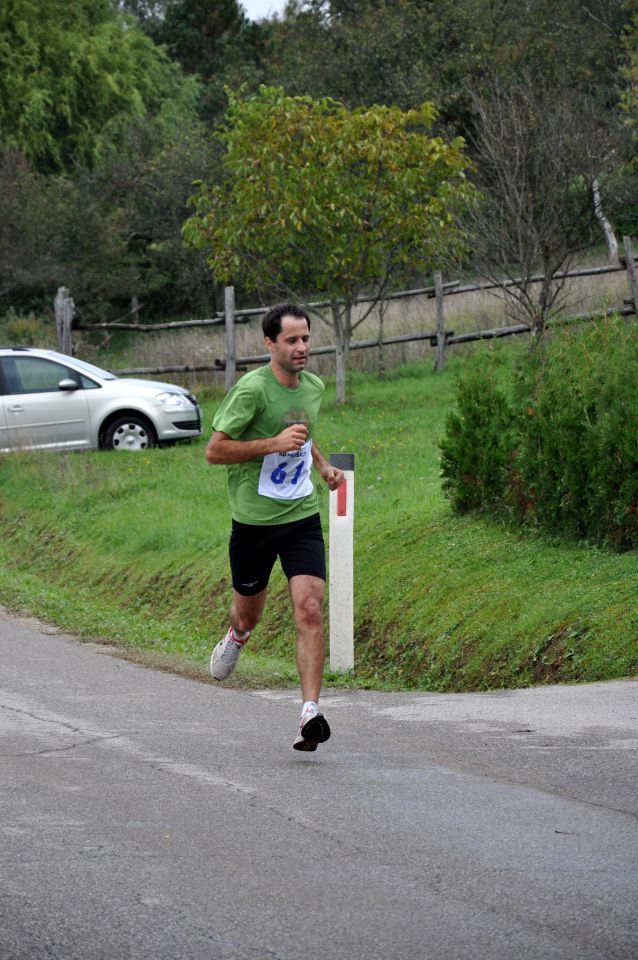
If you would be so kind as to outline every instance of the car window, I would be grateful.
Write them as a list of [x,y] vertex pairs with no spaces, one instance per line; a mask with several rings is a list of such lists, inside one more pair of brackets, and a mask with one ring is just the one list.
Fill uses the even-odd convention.
[[6,394],[10,394],[19,393],[21,389],[21,385],[13,357],[0,358],[0,367],[2,370],[2,391]]
[[118,379],[115,375],[94,365],[75,357],[73,359],[74,365],[82,371],[92,376],[95,376],[102,380],[114,380]]
[[13,366],[9,367],[9,361],[0,357],[0,394],[8,394],[14,392],[12,388],[13,383],[12,376],[15,380],[15,372]]
[[6,357],[2,359],[6,392],[10,394],[27,393],[35,393],[57,391],[59,382],[63,379],[71,378],[77,382],[78,378],[75,373],[59,363],[38,357]]

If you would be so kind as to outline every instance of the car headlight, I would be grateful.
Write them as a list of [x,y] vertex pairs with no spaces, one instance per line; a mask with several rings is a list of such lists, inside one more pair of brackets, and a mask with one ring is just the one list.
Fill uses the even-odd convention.
[[187,396],[180,393],[174,393],[166,391],[157,394],[155,400],[163,405],[168,409],[191,409],[191,404]]

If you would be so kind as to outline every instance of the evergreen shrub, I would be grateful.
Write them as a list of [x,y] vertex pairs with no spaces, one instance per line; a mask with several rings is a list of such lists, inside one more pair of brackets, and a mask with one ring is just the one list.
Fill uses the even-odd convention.
[[457,510],[488,509],[563,536],[608,544],[622,550],[638,547],[638,327],[611,317],[583,330],[573,330],[551,338],[497,384],[493,378],[494,359],[482,357],[459,382],[455,411],[449,416],[442,444],[442,473],[444,490]]
[[510,402],[505,391],[499,384],[500,365],[495,354],[472,357],[464,373],[457,381],[457,407],[447,416],[445,434],[441,443],[442,459],[441,464],[444,490],[458,511],[489,509],[502,501],[507,490],[514,440],[513,428],[514,417]]

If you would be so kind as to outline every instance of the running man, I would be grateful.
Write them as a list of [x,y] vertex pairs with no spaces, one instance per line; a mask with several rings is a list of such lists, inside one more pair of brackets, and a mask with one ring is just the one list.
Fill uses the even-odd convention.
[[215,416],[205,457],[210,465],[226,465],[232,525],[229,549],[233,588],[229,630],[212,652],[210,669],[214,679],[225,680],[234,670],[242,649],[263,614],[270,574],[277,556],[287,577],[297,634],[296,654],[303,704],[294,749],[312,752],[331,735],[329,725],[318,705],[323,673],[324,653],[323,604],[326,574],[325,549],[311,469],[312,465],[332,491],[343,482],[344,472],[330,465],[313,440],[325,384],[305,368],[309,357],[310,319],[304,308],[288,303],[269,309],[262,322],[265,346],[270,354],[270,363],[243,376],[226,396]]

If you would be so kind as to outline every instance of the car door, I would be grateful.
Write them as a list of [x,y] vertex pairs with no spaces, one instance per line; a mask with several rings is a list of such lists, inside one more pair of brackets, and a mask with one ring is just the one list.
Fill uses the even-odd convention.
[[[36,448],[74,449],[90,446],[90,433],[86,392],[81,386],[81,379],[76,372],[55,361],[41,357],[27,356],[6,356],[1,358],[4,389],[2,400],[4,424],[0,424],[3,449]],[[59,383],[74,381],[77,389],[60,389]]]

